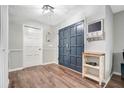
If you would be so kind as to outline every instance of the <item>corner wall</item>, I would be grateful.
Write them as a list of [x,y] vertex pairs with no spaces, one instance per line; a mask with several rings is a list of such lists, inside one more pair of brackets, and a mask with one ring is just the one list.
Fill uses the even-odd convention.
[[119,74],[121,74],[121,68],[120,63],[123,62],[123,58],[122,54],[124,47],[124,42],[123,44],[124,40],[124,11],[121,11],[121,12],[114,14],[114,63],[113,68],[114,66],[113,71]]
[[105,75],[107,80],[111,75],[112,73],[113,57],[113,33],[114,35],[113,26],[113,14],[110,6],[107,5],[105,8],[105,20],[104,25],[105,29],[104,27],[105,31],[105,41],[106,39],[105,44],[105,52],[106,50],[105,54],[106,52],[105,58],[105,62],[106,60],[105,65]]
[[[57,58],[58,60],[57,55],[57,46],[58,48],[57,43],[57,35],[56,37],[57,33],[57,32],[54,26],[47,26],[44,25],[43,29],[44,27],[43,41],[43,62],[44,64],[53,63],[57,63]],[[50,42],[47,41],[47,39],[49,36]],[[47,34],[50,33],[49,35]]]

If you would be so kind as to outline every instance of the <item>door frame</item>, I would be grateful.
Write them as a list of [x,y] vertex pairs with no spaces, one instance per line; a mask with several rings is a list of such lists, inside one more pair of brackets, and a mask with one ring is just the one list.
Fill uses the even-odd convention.
[[[30,27],[36,29],[36,28],[41,30],[42,32],[42,47],[41,45],[42,49],[41,47],[42,54],[41,52],[42,56],[41,57],[42,61],[41,64],[43,64],[43,28],[42,27],[38,27],[33,25],[25,24],[23,24],[23,37],[22,35],[23,39],[23,54],[22,52],[23,56],[23,61],[22,68],[31,67],[29,66],[25,66],[24,63],[24,36],[25,26]],[[39,65],[40,65],[40,64],[39,63]]]
[[3,88],[8,88],[9,83],[8,72],[8,32],[9,34],[8,29],[9,28],[8,25],[9,27],[8,22],[9,22],[8,19],[8,6],[6,5],[2,5],[0,6],[1,12],[0,10],[1,14],[1,21],[0,19],[1,23],[0,36],[1,34],[0,39],[0,87]]

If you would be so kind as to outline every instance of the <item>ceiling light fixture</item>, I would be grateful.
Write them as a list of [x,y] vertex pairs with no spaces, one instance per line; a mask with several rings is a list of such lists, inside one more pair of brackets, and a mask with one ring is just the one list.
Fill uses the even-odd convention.
[[54,7],[53,7],[49,5],[43,5],[42,10],[43,8],[43,12],[41,13],[46,14],[51,12],[52,13],[54,13]]

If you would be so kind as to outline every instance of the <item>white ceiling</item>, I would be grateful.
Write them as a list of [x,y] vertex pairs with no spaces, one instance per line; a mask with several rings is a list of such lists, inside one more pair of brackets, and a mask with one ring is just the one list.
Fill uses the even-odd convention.
[[[10,21],[17,21],[21,23],[23,23],[30,20],[31,21],[35,21],[37,22],[46,24],[51,25],[55,25],[59,24],[65,20],[66,20],[71,16],[80,12],[83,12],[86,16],[88,12],[89,13],[92,12],[93,8],[94,9],[100,10],[98,6],[88,5],[90,6],[86,5],[62,5],[58,6],[52,5],[55,9],[54,10],[54,14],[50,15],[52,14],[48,14],[44,15],[42,13],[42,6],[38,6],[26,5],[21,6],[15,5],[17,6],[9,6],[9,9]],[[124,10],[124,6],[112,6],[114,5],[111,6],[113,13],[116,13],[121,11]]]
[[33,6],[30,5],[26,6],[9,6],[10,21],[17,21],[22,22],[30,20],[36,21],[38,22],[47,24],[52,25],[56,25],[63,21],[73,14],[77,13],[76,12],[75,8],[77,9],[79,6],[74,5],[76,6],[71,5],[67,6],[69,5],[59,6],[54,6],[55,10],[54,8],[54,13],[52,14],[48,13],[50,14],[43,15],[42,12],[42,6]]
[[111,5],[111,10],[112,8],[113,13],[117,13],[121,11],[124,11],[124,5]]

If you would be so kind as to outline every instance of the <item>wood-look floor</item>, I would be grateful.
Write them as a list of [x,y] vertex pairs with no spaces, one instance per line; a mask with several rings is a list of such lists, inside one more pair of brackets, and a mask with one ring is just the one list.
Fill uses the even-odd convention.
[[113,75],[111,79],[108,83],[106,87],[107,88],[124,88],[124,80],[121,79],[121,76],[115,75]]
[[82,78],[81,74],[73,71],[69,69],[66,68],[66,67],[55,64],[47,64],[49,65],[44,65],[36,66],[32,67],[17,71],[13,72],[10,72],[9,75],[10,82],[9,85],[10,88],[96,88],[103,87],[103,85],[101,86],[99,86],[98,82],[96,82],[86,78]]

